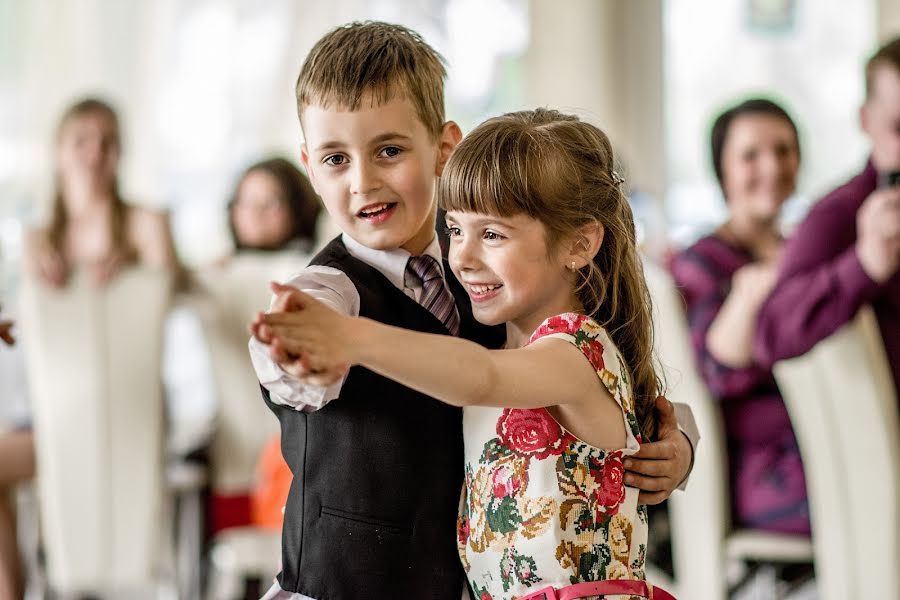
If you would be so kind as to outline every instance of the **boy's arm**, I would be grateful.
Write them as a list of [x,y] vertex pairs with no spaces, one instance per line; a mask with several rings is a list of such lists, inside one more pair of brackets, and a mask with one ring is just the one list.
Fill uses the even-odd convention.
[[[293,407],[304,412],[311,412],[319,409],[332,400],[338,397],[345,378],[342,377],[330,385],[314,385],[290,375],[272,358],[270,347],[252,336],[249,342],[250,358],[261,385],[269,391],[271,402]],[[286,284],[300,290],[319,300],[339,313],[350,316],[359,316],[359,294],[352,282],[343,272],[330,267],[310,266]]]

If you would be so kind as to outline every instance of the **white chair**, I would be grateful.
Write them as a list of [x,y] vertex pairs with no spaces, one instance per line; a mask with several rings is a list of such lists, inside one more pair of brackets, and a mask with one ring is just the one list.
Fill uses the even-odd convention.
[[774,370],[794,425],[804,464],[809,492],[818,590],[821,599],[898,597],[900,593],[900,439],[896,393],[877,322],[870,307],[864,307],[853,321],[800,357],[777,363]]
[[686,320],[683,301],[669,274],[650,261],[644,260],[644,273],[652,297],[655,332],[655,351],[665,371],[667,399],[690,405],[702,437],[694,456],[694,464],[686,491],[674,493],[669,499],[672,545],[676,587],[679,597],[686,599],[724,600],[734,578],[732,566],[744,561],[798,562],[812,561],[812,550],[809,540],[801,537],[743,530],[731,530],[727,452],[720,408],[711,396],[696,367]]
[[[217,424],[211,445],[212,485],[214,492],[225,495],[248,494],[254,488],[257,464],[264,445],[278,430],[278,421],[263,402],[255,373],[250,362],[247,345],[249,338],[248,326],[256,312],[267,310],[272,295],[268,285],[270,281],[285,281],[305,267],[310,256],[292,251],[276,253],[241,252],[222,267],[205,270],[196,275],[202,291],[195,305],[204,329],[219,400]],[[228,529],[216,536],[211,551],[210,597],[217,600],[239,597],[243,579],[260,576],[267,582],[278,571],[280,556],[280,536],[270,531],[252,526]]]
[[157,586],[165,532],[160,526],[163,515],[163,401],[160,371],[163,324],[171,292],[171,276],[165,271],[134,267],[121,272],[106,288],[96,288],[86,273],[75,273],[65,289],[57,290],[27,279],[23,282],[21,309],[22,338],[26,341],[26,367],[33,410],[38,472],[39,511],[50,587],[59,594],[132,594]]
[[203,294],[197,306],[207,343],[219,401],[216,430],[212,442],[212,485],[215,492],[226,494],[246,493],[253,488],[256,464],[263,446],[278,430],[278,421],[262,401],[257,380],[249,359],[247,344],[250,336],[248,326],[256,312],[266,310],[272,295],[268,285],[270,281],[284,281],[305,267],[309,256],[292,251],[281,253],[264,253],[244,252],[234,257],[223,267],[207,269],[196,274]]

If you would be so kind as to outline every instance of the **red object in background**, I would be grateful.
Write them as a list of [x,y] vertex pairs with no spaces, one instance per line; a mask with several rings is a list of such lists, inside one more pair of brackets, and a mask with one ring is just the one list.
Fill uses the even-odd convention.
[[210,503],[210,531],[214,534],[228,528],[248,526],[252,523],[251,495],[247,494],[229,495],[213,494]]

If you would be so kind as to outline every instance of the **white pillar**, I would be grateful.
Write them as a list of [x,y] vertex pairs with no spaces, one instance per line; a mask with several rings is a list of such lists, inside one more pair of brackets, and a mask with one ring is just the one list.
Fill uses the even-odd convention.
[[629,184],[662,200],[666,187],[664,142],[662,0],[569,0],[563,4],[541,0],[530,0],[531,43],[528,52],[528,102],[534,106],[546,106],[576,113],[601,127],[610,137],[625,169]]
[[896,0],[877,0],[876,5],[876,16],[877,32],[879,43],[883,43],[900,36],[900,3]]

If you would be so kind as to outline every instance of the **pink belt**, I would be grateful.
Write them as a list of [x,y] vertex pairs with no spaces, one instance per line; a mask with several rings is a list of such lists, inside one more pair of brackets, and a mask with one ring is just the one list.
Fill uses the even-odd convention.
[[634,595],[654,600],[676,600],[672,595],[658,587],[648,585],[645,581],[635,580],[606,580],[602,581],[573,584],[562,588],[547,587],[520,597],[517,600],[573,600],[593,596],[616,595]]

